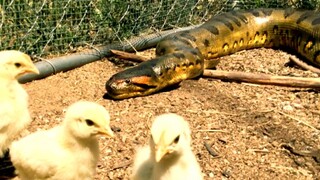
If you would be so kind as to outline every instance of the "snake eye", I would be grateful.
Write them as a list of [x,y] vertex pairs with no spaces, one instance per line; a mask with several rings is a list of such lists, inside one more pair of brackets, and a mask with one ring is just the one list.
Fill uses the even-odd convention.
[[129,79],[125,79],[125,83],[129,84],[130,82],[131,84],[131,80]]

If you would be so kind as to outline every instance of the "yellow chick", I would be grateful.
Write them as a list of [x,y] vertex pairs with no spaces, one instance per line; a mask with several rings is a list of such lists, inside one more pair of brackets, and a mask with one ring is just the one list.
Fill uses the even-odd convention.
[[9,149],[10,144],[31,121],[31,119],[28,108],[28,95],[21,85],[19,84],[17,79],[22,75],[29,73],[34,73],[38,74],[39,72],[28,55],[23,53],[19,51],[11,50],[5,51],[0,51],[0,109],[0,179],[7,179],[15,176],[15,170],[10,160]]
[[94,179],[97,162],[99,158],[99,150],[98,139],[95,137],[100,134],[113,137],[113,133],[110,127],[110,117],[108,111],[102,106],[94,102],[80,101],[73,104],[67,109],[64,120],[60,125],[48,130],[38,131],[12,143],[10,151],[11,159],[20,179],[25,180],[36,179],[69,180],[73,179],[90,180]]
[[23,87],[19,84],[17,79],[22,75],[29,73],[34,73],[38,74],[39,72],[33,63],[29,56],[21,52],[13,50],[8,50],[6,51],[0,51],[0,108],[0,157],[3,157],[14,138],[31,122],[31,119],[28,108],[28,96],[26,92]]
[[191,149],[191,134],[188,123],[184,119],[184,118],[176,114],[170,113],[163,114],[155,118],[151,128],[151,135],[149,145],[138,150],[134,162],[132,180],[199,180],[203,179],[200,167]]

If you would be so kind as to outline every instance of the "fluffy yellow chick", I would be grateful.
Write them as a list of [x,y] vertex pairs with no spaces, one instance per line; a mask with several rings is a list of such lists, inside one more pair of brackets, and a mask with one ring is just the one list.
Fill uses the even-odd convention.
[[6,51],[0,51],[0,108],[0,157],[3,157],[14,138],[29,124],[31,120],[28,108],[28,96],[26,92],[21,85],[17,82],[18,77],[27,73],[39,73],[38,69],[34,65],[29,56],[21,52],[13,50],[8,50]]
[[149,145],[138,150],[135,159],[133,167],[133,174],[132,179],[137,180],[199,180],[203,178],[200,167],[191,149],[191,135],[188,123],[184,119],[184,118],[176,114],[168,113],[156,117],[151,128],[151,135]]
[[12,143],[11,149],[10,151],[11,159],[17,171],[19,178],[23,180],[37,179],[68,180],[78,179],[85,180],[90,180],[94,179],[96,167],[99,156],[99,148],[97,135],[101,134],[113,137],[113,133],[110,127],[110,117],[108,111],[102,106],[94,102],[80,101],[71,105],[66,112],[65,118],[61,125],[48,130],[38,131]]

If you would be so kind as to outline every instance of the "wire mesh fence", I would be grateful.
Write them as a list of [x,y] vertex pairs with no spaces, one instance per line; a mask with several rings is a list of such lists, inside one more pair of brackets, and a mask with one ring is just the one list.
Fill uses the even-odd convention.
[[0,42],[1,50],[6,49],[14,49],[23,51],[31,55],[44,56],[51,54],[56,54],[76,51],[81,47],[90,47],[122,40],[129,37],[174,28],[182,27],[200,23],[205,21],[212,16],[216,14],[234,9],[248,9],[264,7],[271,8],[282,8],[289,7],[307,9],[319,9],[320,0],[132,0],[128,1],[120,0],[15,0],[0,0]]

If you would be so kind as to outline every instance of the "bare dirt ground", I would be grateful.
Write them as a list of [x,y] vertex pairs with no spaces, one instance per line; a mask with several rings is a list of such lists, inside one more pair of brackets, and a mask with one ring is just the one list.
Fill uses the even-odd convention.
[[[98,165],[96,179],[128,179],[131,172],[131,161],[134,156],[135,149],[140,146],[146,144],[153,116],[168,112],[174,112],[183,116],[189,121],[192,131],[193,142],[192,147],[202,168],[205,179],[320,179],[320,165],[314,157],[296,155],[287,150],[283,145],[290,145],[300,151],[312,151],[320,148],[320,129],[319,90],[257,85],[222,81],[204,78],[184,81],[179,88],[149,96],[117,101],[103,98],[105,81],[113,74],[125,68],[106,59],[105,59],[65,73],[60,73],[42,80],[38,80],[24,85],[30,96],[30,108],[33,118],[32,124],[29,128],[30,133],[39,129],[47,129],[61,122],[63,115],[63,110],[72,103],[81,99],[95,101],[103,105],[111,112],[111,124],[116,133],[116,137],[112,139],[100,137],[101,153],[101,159]],[[288,61],[288,54],[283,52],[269,49],[256,49],[258,50],[243,51],[223,58],[217,69],[248,72],[260,72],[269,74],[314,77],[318,75],[293,67],[284,66]],[[211,156],[203,144],[207,142],[218,155],[217,157]]]

